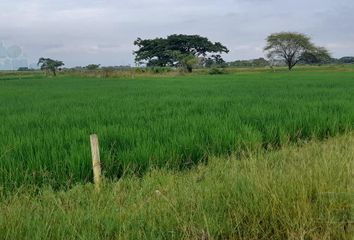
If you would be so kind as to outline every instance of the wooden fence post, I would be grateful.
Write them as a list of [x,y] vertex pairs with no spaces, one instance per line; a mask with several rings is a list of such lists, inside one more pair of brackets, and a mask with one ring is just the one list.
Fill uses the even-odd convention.
[[92,156],[92,162],[94,178],[94,182],[96,187],[96,189],[99,189],[100,188],[101,180],[101,166],[99,149],[99,145],[98,138],[96,134],[92,134],[94,135],[90,135],[91,150]]

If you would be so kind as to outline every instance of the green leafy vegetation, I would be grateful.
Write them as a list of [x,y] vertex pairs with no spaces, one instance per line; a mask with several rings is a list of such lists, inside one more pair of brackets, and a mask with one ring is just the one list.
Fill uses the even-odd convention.
[[23,188],[14,195],[0,202],[0,230],[2,239],[191,239],[342,239],[352,239],[354,235],[354,180],[353,176],[354,162],[354,135],[344,135],[321,143],[316,141],[310,142],[302,146],[288,146],[279,151],[250,153],[240,158],[233,157],[226,159],[212,158],[208,165],[201,165],[189,171],[182,172],[178,171],[152,170],[143,177],[125,176],[117,182],[106,182],[99,194],[91,184],[78,185],[66,192],[57,192],[47,188],[37,189]]
[[318,70],[286,72],[249,72],[221,75],[195,75],[175,77],[146,77],[111,79],[102,79],[82,77],[60,76],[53,80],[45,78],[0,81],[0,157],[0,186],[9,190],[25,185],[37,185],[48,184],[55,188],[70,186],[78,182],[86,182],[92,180],[91,171],[90,152],[88,138],[91,133],[97,133],[100,139],[104,173],[106,177],[111,179],[120,177],[124,172],[142,174],[151,167],[160,167],[172,169],[186,169],[198,163],[207,161],[210,155],[222,155],[239,154],[243,151],[262,148],[271,149],[302,139],[318,138],[322,139],[353,128],[354,120],[354,85],[352,69],[329,70],[318,68]]
[[90,64],[88,65],[84,68],[91,71],[92,70],[96,70],[100,68],[100,64]]
[[225,70],[223,69],[218,68],[214,67],[210,69],[208,73],[211,75],[225,74]]
[[55,77],[57,72],[58,68],[64,66],[64,63],[62,61],[54,60],[49,58],[45,58],[41,57],[38,62],[38,67],[39,65],[41,70],[45,70],[47,72],[52,72]]
[[259,59],[245,60],[238,60],[227,63],[227,66],[232,67],[248,67],[246,68],[255,67],[266,67],[270,66],[270,62],[263,58],[257,58]]
[[191,35],[175,34],[167,37],[168,38],[144,39],[138,38],[134,43],[139,49],[134,52],[135,56],[135,61],[138,63],[145,63],[149,66],[154,66],[163,67],[170,66],[181,67],[188,72],[192,72],[193,67],[199,62],[199,57],[205,65],[210,65],[224,63],[224,62],[220,54],[229,52],[229,50],[219,42],[213,43],[207,38],[196,35]]
[[267,37],[267,46],[263,49],[267,52],[267,56],[271,61],[284,61],[288,67],[289,70],[292,70],[295,65],[302,61],[306,63],[325,63],[330,61],[331,57],[328,50],[323,47],[318,47],[314,45],[311,41],[310,37],[304,34],[293,32],[282,32],[273,34]]

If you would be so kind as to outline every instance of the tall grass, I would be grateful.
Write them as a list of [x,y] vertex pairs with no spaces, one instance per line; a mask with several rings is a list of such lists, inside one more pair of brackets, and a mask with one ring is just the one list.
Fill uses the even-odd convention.
[[0,187],[10,190],[25,184],[49,184],[55,188],[71,185],[78,182],[86,182],[92,179],[88,136],[92,133],[98,133],[100,140],[104,173],[107,178],[118,178],[125,172],[143,173],[151,167],[163,167],[171,169],[185,169],[207,160],[210,155],[223,156],[261,148],[272,149],[300,139],[324,138],[352,129],[354,125],[354,71],[334,71],[313,71],[277,72],[251,72],[214,76],[199,75],[174,77],[138,77],[134,79],[103,79],[67,76],[54,78],[46,78],[0,81]]
[[347,135],[320,143],[316,141],[311,142],[302,147],[292,146],[268,153],[254,152],[247,157],[223,159],[212,158],[208,165],[201,165],[189,171],[152,170],[143,177],[125,176],[117,182],[106,182],[98,195],[91,184],[79,185],[66,192],[55,192],[49,188],[38,190],[20,190],[15,194],[0,203],[0,239],[194,239],[353,239],[354,232],[354,135]]

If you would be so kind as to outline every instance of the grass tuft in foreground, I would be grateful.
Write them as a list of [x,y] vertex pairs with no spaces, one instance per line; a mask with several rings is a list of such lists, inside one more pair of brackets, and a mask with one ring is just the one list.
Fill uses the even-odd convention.
[[354,235],[354,135],[332,138],[324,143],[311,142],[302,147],[287,147],[279,151],[255,154],[239,159],[212,159],[206,167],[202,165],[189,171],[179,172],[159,170],[151,171],[142,178],[130,176],[123,177],[120,181],[106,183],[100,194],[96,193],[92,185],[79,185],[66,192],[55,192],[49,189],[23,190],[0,203],[0,231],[2,239],[191,239],[353,239]]

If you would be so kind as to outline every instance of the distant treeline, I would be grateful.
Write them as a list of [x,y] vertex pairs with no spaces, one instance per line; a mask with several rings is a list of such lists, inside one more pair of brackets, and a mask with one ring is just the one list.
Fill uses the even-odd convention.
[[269,61],[263,58],[257,58],[259,59],[243,60],[238,60],[230,62],[227,63],[227,66],[232,67],[262,67],[269,66]]
[[[211,63],[213,64],[200,60],[195,66],[196,69],[205,68],[212,68],[219,67],[223,68],[228,67],[264,67],[272,65],[276,65],[281,66],[285,65],[285,62],[281,61],[273,61],[272,64],[264,58],[256,58],[258,59],[242,60],[237,60],[229,62]],[[303,64],[315,65],[328,64],[354,64],[354,57],[349,56],[347,57],[343,57],[338,59],[336,58],[331,58],[325,61],[321,62],[311,62],[310,59],[303,60],[298,63]],[[79,66],[69,69],[72,70],[96,70],[100,69],[106,71],[123,70],[127,70],[134,67],[128,66],[130,65],[124,66],[101,66],[98,64],[91,64],[84,67]],[[149,69],[152,71],[160,71],[164,72],[174,68],[168,67],[138,67],[139,70],[146,71],[143,69]]]
[[[243,60],[238,60],[230,62],[228,62],[225,64],[229,67],[265,67],[271,65],[269,61],[264,58],[257,58],[259,59]],[[308,60],[303,60],[298,63],[303,64],[315,65],[326,64],[353,64],[354,62],[354,57],[349,56],[347,57],[343,57],[338,59],[336,58],[331,58],[325,61],[320,63],[316,62],[312,62]],[[279,66],[285,65],[285,62],[279,61],[275,62],[273,62],[272,65],[281,65]]]
[[[256,58],[258,59],[242,60],[237,60],[229,62],[226,62],[218,64],[206,64],[201,61],[201,64],[196,64],[195,68],[212,68],[219,67],[223,68],[228,67],[266,67],[271,65],[284,66],[286,62],[278,61],[273,61],[272,64],[264,58]],[[107,72],[114,71],[123,71],[131,69],[132,67],[128,65],[118,66],[102,66],[98,64],[90,64],[86,66],[78,66],[70,68],[65,68],[59,69],[59,71],[63,70],[70,71],[100,70]],[[350,56],[339,58],[331,58],[322,63],[307,61],[300,61],[300,64],[316,65],[327,64],[354,64],[354,57]],[[172,71],[171,67],[138,67],[139,71],[150,71],[158,73],[161,72]],[[24,67],[22,67],[17,70],[20,71],[34,71],[35,69]]]
[[354,63],[354,57],[343,57],[339,59],[332,58],[331,61],[332,59],[332,63],[348,64],[350,64]]

